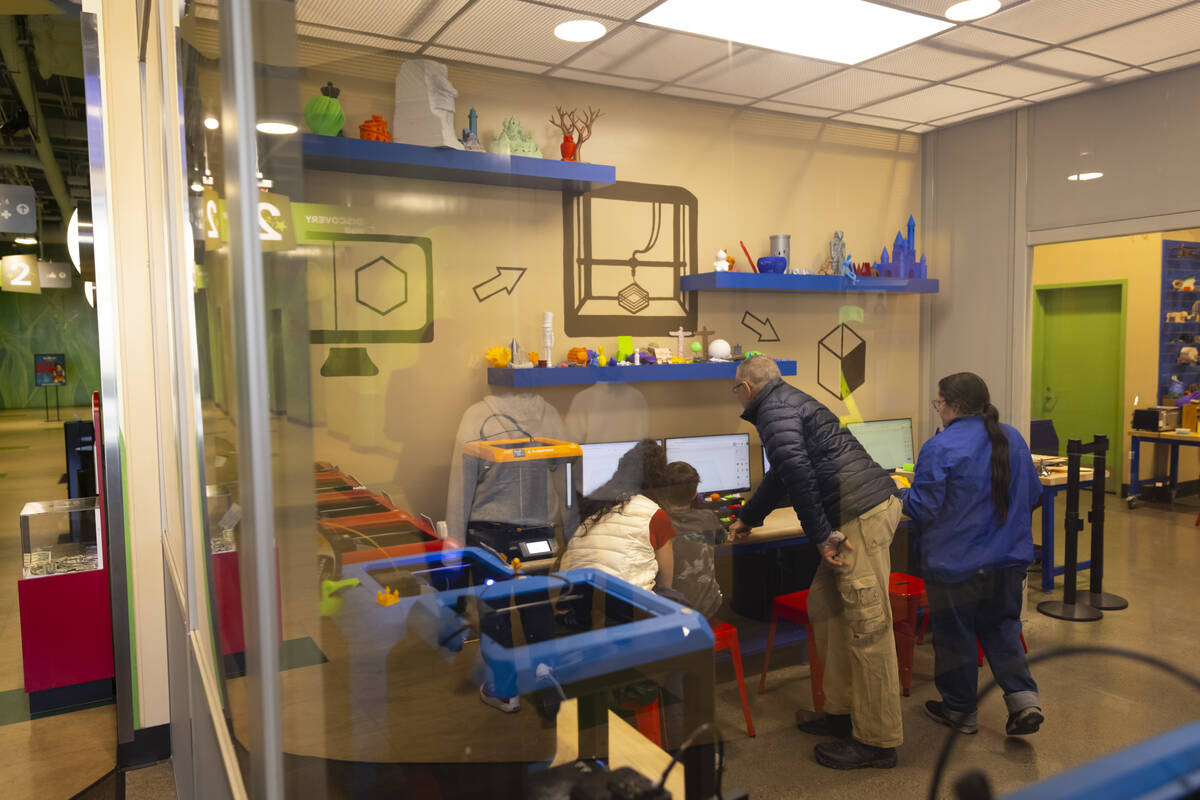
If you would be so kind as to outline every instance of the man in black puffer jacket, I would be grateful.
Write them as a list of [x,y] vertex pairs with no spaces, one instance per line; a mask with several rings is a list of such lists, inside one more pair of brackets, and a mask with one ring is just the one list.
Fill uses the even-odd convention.
[[734,540],[744,539],[786,495],[822,559],[809,591],[808,613],[813,625],[817,650],[824,664],[825,716],[799,724],[802,731],[837,738],[817,746],[814,752],[819,763],[832,768],[895,767],[897,746],[902,743],[899,676],[887,588],[890,571],[890,545],[902,512],[895,484],[829,410],[811,396],[783,382],[775,361],[758,355],[740,364],[733,390],[745,409],[742,417],[756,426],[770,462],[770,469],[729,530]]

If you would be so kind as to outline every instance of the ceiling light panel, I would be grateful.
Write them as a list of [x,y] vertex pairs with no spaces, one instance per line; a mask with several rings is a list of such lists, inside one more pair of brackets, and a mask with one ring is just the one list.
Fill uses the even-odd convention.
[[1072,43],[1072,48],[1119,60],[1134,65],[1139,65],[1195,50],[1200,39],[1200,3],[1191,3],[1186,7]]
[[928,85],[925,81],[906,77],[873,72],[859,69],[849,69],[770,99],[836,109],[840,111],[859,110],[859,106],[878,101],[891,96],[915,90]]
[[842,122],[847,122],[891,129],[896,130],[908,128],[912,123],[909,121],[903,121],[853,113],[847,113],[836,116],[835,121]]
[[739,48],[728,43],[652,28],[633,25],[612,33],[570,61],[568,66],[583,69],[661,82],[671,81],[728,56]]
[[549,77],[638,90],[650,90],[658,86],[660,82],[642,80],[568,68],[559,68],[547,73]]
[[556,24],[581,18],[577,12],[526,3],[519,0],[488,0],[471,6],[435,38],[434,42],[440,45],[518,59],[556,63],[564,60],[590,44],[563,41],[553,35]]
[[1074,76],[1065,76],[1013,64],[998,65],[954,80],[953,85],[993,93],[1021,97],[1076,82],[1078,78]]
[[809,106],[786,103],[764,99],[753,104],[755,108],[811,117],[826,118],[835,116],[838,112],[833,110]]
[[424,56],[431,58],[448,60],[531,73],[542,73],[549,69],[550,65],[469,52],[434,46],[426,49]]
[[626,20],[631,19],[639,15],[654,4],[655,0],[538,0],[539,3],[566,8],[585,13]]
[[972,23],[987,28],[1058,44],[1098,31],[1124,24],[1157,12],[1178,6],[1186,0],[1030,0]]
[[847,64],[854,64],[924,38],[951,27],[952,23],[858,0],[844,0],[834,3],[823,0],[736,0],[666,0],[638,20],[644,23],[756,46],[772,50]]
[[405,52],[414,52],[420,47],[420,43],[353,31],[306,23],[297,23],[296,28],[298,35],[363,46]]
[[702,90],[679,86],[666,86],[657,90],[661,93],[693,99],[704,100],[720,103],[739,106],[744,105],[751,101],[753,97],[735,95],[726,93]]
[[910,94],[860,109],[860,112],[897,119],[909,119],[915,122],[927,122],[951,115],[964,113],[979,108],[1006,101],[1010,98],[948,85],[937,85]]
[[814,80],[840,69],[836,65],[795,56],[754,49],[744,49],[728,58],[681,79],[679,84],[711,90],[742,95],[764,97]]
[[1028,56],[1018,60],[1016,64],[1072,75],[1081,78],[1096,77],[1124,70],[1127,66],[1120,63],[1074,51],[1060,48],[1052,48]]
[[358,31],[421,41],[427,40],[467,4],[466,0],[382,0],[296,0],[296,21],[310,23],[353,31]]
[[1198,63],[1200,63],[1200,50],[1150,63],[1145,65],[1146,69],[1158,72],[1166,71]]

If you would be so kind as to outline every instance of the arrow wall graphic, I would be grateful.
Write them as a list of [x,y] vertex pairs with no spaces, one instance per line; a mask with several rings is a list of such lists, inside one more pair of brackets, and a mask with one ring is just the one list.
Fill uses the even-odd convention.
[[758,342],[778,342],[780,339],[769,317],[761,319],[746,310],[741,321],[742,326],[746,328],[756,335]]
[[474,286],[473,290],[478,302],[481,303],[503,291],[510,295],[525,273],[528,268],[512,267],[498,267],[494,276]]

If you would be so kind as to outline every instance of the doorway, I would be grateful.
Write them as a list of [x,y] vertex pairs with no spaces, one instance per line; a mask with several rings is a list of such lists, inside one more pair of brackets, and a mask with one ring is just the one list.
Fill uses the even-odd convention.
[[1088,443],[1096,435],[1107,435],[1110,445],[1107,457],[1110,475],[1106,485],[1108,491],[1119,492],[1121,478],[1122,424],[1125,365],[1125,346],[1126,282],[1122,281],[1036,286],[1034,301],[1031,417],[1052,420],[1059,439],[1060,454],[1064,454],[1068,439],[1078,439]]

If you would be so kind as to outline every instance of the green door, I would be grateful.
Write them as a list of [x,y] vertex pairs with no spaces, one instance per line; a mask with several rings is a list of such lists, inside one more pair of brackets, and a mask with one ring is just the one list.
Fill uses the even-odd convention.
[[1108,436],[1110,445],[1107,457],[1109,472],[1108,491],[1119,491],[1121,481],[1125,328],[1124,314],[1125,284],[1112,284],[1035,287],[1031,418],[1052,420],[1059,438],[1060,452],[1064,453],[1068,439],[1081,439],[1085,444],[1101,433]]

